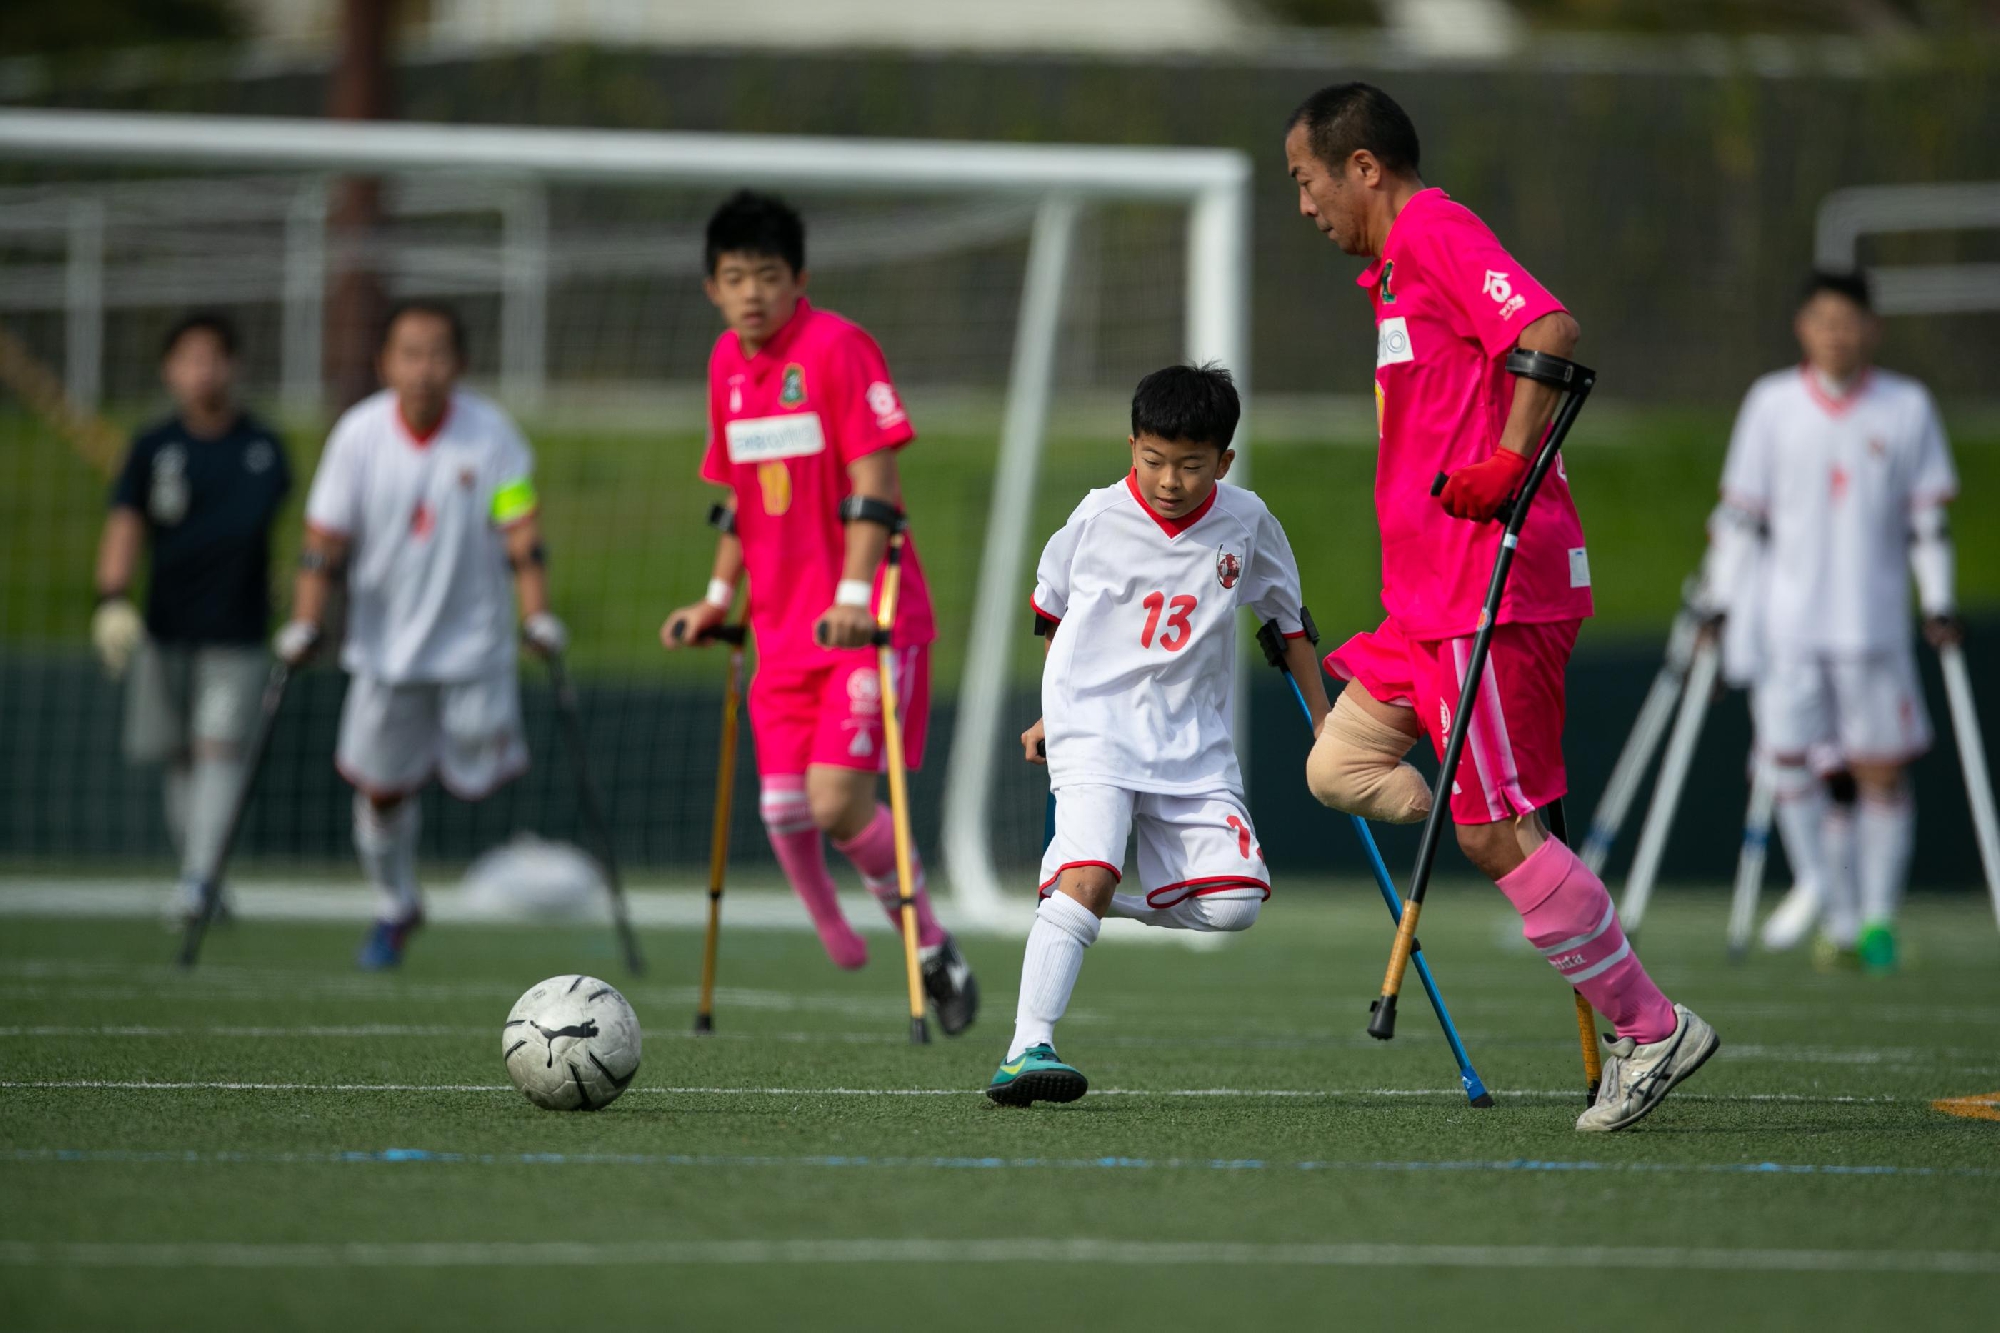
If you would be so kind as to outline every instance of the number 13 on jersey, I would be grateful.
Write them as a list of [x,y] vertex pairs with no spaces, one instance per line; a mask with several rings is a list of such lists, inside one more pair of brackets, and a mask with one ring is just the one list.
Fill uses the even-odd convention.
[[1170,599],[1163,592],[1155,591],[1147,595],[1140,604],[1149,612],[1140,637],[1141,648],[1152,648],[1164,610],[1167,623],[1166,632],[1158,634],[1158,646],[1169,652],[1178,651],[1187,645],[1192,635],[1192,627],[1189,617],[1198,604],[1195,596],[1178,594]]

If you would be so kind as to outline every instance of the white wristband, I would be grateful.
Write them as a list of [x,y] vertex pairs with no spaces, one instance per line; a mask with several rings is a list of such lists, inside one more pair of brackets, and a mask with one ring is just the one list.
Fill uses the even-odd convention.
[[727,610],[733,602],[735,593],[734,585],[720,579],[710,579],[704,599],[708,604]]
[[837,585],[835,596],[835,605],[868,608],[872,601],[872,584],[869,580],[855,579],[842,579]]

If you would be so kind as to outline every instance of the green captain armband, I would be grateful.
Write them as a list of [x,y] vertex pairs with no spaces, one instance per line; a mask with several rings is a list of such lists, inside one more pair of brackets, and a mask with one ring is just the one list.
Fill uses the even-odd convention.
[[500,526],[507,526],[533,513],[538,506],[538,498],[532,479],[525,476],[501,485],[494,493],[491,511],[492,522]]

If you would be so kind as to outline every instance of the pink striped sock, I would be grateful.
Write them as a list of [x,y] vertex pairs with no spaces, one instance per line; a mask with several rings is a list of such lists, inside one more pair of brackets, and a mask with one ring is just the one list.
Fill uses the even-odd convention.
[[[893,815],[886,805],[878,803],[873,816],[862,831],[847,841],[836,841],[835,847],[855,865],[869,890],[883,906],[893,924],[900,930],[899,888],[896,869]],[[923,866],[912,846],[913,902],[917,919],[920,946],[928,949],[942,942],[946,934],[933,912],[928,898]]]
[[813,822],[802,775],[765,777],[760,794],[760,811],[771,846],[787,878],[809,914],[829,958],[841,969],[859,969],[867,960],[866,944],[849,927],[838,905],[836,887],[826,865],[820,831]]
[[1672,1006],[1651,980],[1625,936],[1606,888],[1566,845],[1550,837],[1518,868],[1501,879],[1497,885],[1522,915],[1524,935],[1597,1010],[1611,1020],[1618,1035],[1646,1044],[1669,1037],[1678,1022]]

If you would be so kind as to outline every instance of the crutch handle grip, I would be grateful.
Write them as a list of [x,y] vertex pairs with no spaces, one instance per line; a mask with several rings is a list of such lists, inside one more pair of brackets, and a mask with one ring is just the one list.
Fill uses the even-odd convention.
[[746,628],[740,624],[719,626],[703,634],[699,641],[704,643],[717,642],[737,646],[741,646],[746,640]]

